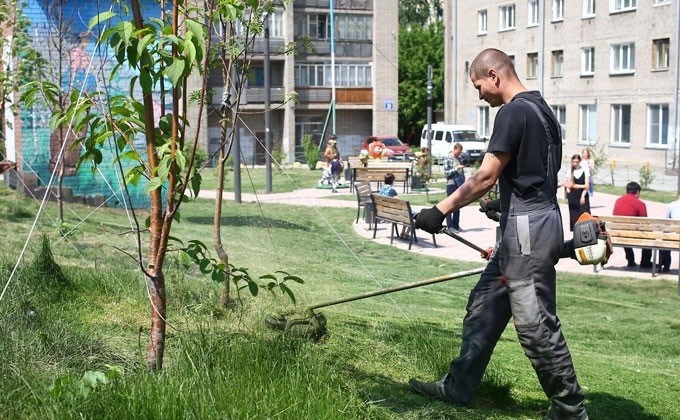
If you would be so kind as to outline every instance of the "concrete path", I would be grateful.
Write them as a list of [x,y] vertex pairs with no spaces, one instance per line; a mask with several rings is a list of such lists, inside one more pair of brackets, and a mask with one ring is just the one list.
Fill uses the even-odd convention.
[[[241,202],[260,202],[299,205],[317,207],[340,207],[356,210],[356,200],[337,199],[341,196],[351,194],[348,187],[339,189],[337,193],[332,193],[330,189],[314,189],[297,190],[289,193],[259,194],[242,194]],[[458,260],[484,263],[477,251],[444,234],[437,235],[437,249],[433,246],[431,236],[425,232],[417,231],[418,243],[413,244],[411,252]],[[459,235],[483,248],[494,246],[498,224],[490,220],[474,206],[470,205],[461,210],[461,225],[464,230]],[[659,279],[678,280],[679,252],[672,253],[672,268],[670,272],[652,277],[651,269],[628,268],[623,249],[617,247],[605,268],[598,267],[598,274],[602,275],[648,279]],[[593,214],[611,215],[616,196],[596,192],[591,201],[591,210]],[[593,274],[593,266],[581,266],[573,259],[562,259],[555,268],[559,271],[588,274]],[[665,218],[666,204],[642,200],[646,203],[649,217]],[[379,224],[375,241],[390,247],[390,224]],[[360,218],[359,222],[353,225],[356,234],[371,239],[374,231],[368,229],[368,225]],[[568,225],[568,210],[566,204],[561,204],[561,211],[565,221],[565,238],[571,237]],[[402,249],[408,249],[408,241],[395,238],[392,246]],[[201,191],[199,198],[214,198],[214,191]],[[223,195],[225,200],[234,201],[234,194],[228,192]],[[634,250],[639,263],[640,249]],[[423,206],[414,206],[414,211],[420,210]],[[408,200],[408,194],[401,197]]]

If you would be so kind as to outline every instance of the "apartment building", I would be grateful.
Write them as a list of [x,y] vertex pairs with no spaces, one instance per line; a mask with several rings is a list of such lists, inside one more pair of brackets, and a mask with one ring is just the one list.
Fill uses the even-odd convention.
[[586,147],[603,152],[609,161],[641,166],[648,162],[655,167],[678,167],[678,28],[680,21],[677,0],[610,0],[606,1],[584,0],[577,1],[553,0],[489,1],[469,2],[455,1],[445,3],[445,89],[446,101],[444,115],[446,122],[475,125],[483,136],[491,135],[496,110],[488,107],[478,96],[468,77],[469,64],[479,51],[491,47],[503,50],[513,58],[518,75],[529,89],[540,90],[553,109],[563,129],[564,155],[568,157]]
[[[270,128],[273,150],[282,152],[288,162],[303,161],[302,137],[309,134],[318,144],[326,124],[326,135],[337,134],[339,151],[345,156],[358,153],[364,138],[372,134],[397,134],[398,52],[398,4],[396,0],[335,0],[331,11],[330,0],[297,0],[285,8],[281,7],[269,16],[269,37],[261,36],[256,40],[241,109],[243,113],[239,131],[241,148],[245,163],[262,164],[265,160],[264,146],[265,130],[264,114],[265,104],[264,77],[265,59],[269,59],[270,75]],[[213,152],[219,145],[219,115],[213,114],[208,117],[208,151]],[[292,43],[296,45],[296,54],[284,54],[284,48]],[[213,90],[221,92],[220,77],[214,77]],[[335,104],[335,122],[329,115],[332,99]],[[297,102],[289,100],[292,93],[297,95]],[[301,48],[306,40],[313,48]],[[265,54],[267,41],[269,54]],[[216,94],[215,102],[221,98]]]

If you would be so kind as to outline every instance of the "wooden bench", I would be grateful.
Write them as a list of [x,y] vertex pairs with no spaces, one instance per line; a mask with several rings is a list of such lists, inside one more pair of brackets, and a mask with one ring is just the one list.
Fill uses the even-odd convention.
[[[651,249],[653,253],[652,260],[652,276],[656,276],[656,263],[658,250],[680,251],[680,224],[677,220],[641,217],[615,216],[596,216],[605,222],[606,229],[611,237],[612,245],[618,247],[644,248]],[[679,276],[678,294],[680,294],[680,271]]]
[[[390,243],[392,245],[395,233],[399,236],[398,226],[403,226],[408,227],[410,231],[409,236],[409,251],[413,243],[417,241],[415,225],[412,215],[411,207],[409,202],[395,197],[389,197],[374,193],[371,196],[375,212],[375,218],[373,238],[375,239],[377,231],[378,222],[383,221],[391,223]],[[432,240],[435,248],[437,247],[435,235],[432,233]]]
[[384,181],[384,178],[387,173],[392,173],[395,178],[394,182],[403,183],[403,193],[407,193],[409,189],[409,185],[411,176],[411,170],[408,168],[383,168],[357,167],[352,169],[352,181],[350,185],[350,191],[353,191],[354,184],[358,182],[374,182],[378,184],[378,190]]
[[[360,213],[362,206],[364,209],[365,216],[367,211],[366,205],[372,206],[372,201],[371,196],[372,190],[369,182],[361,181],[356,183],[354,190],[356,194],[357,200],[357,214],[355,224],[358,223]],[[369,228],[371,228],[373,223],[373,216],[369,220]],[[373,210],[371,207],[371,213]]]

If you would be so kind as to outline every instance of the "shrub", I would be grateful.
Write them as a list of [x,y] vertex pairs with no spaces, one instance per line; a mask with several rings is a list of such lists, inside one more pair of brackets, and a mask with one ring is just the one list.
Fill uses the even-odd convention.
[[306,162],[311,170],[314,170],[319,159],[319,151],[318,146],[314,143],[311,135],[304,135],[302,139],[302,145],[304,150],[304,154]]

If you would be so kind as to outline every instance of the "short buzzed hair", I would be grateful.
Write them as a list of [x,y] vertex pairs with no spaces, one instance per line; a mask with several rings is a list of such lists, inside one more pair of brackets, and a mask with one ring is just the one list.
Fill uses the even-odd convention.
[[626,186],[626,192],[629,194],[635,194],[641,191],[641,187],[637,182],[631,181],[633,182],[629,182]]
[[480,52],[471,63],[469,74],[470,76],[474,75],[478,79],[486,77],[489,69],[492,68],[496,69],[499,73],[512,75],[517,78],[517,74],[514,67],[512,60],[507,54],[500,50],[493,48],[489,48]]

